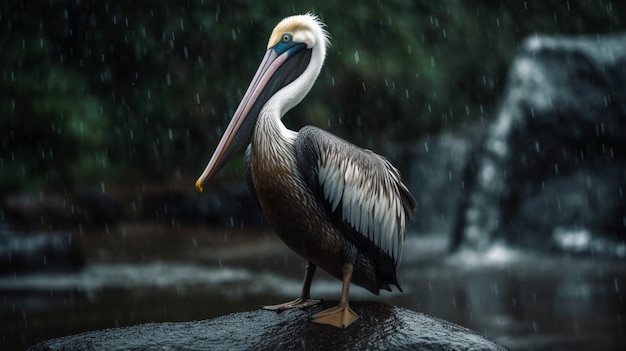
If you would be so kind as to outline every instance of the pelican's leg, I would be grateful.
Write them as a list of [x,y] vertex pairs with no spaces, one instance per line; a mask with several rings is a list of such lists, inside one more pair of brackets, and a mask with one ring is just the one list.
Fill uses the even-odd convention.
[[314,315],[313,316],[312,322],[321,324],[325,324],[340,328],[345,328],[347,327],[359,318],[359,317],[349,306],[348,300],[349,290],[353,269],[353,263],[347,263],[343,265],[343,271],[342,288],[341,297],[338,306],[322,311]]
[[320,302],[320,300],[316,300],[310,299],[310,290],[312,279],[316,269],[316,265],[311,262],[307,262],[305,269],[304,281],[303,283],[301,295],[300,297],[292,301],[276,305],[262,306],[263,309],[272,310],[279,312],[289,309],[296,308],[306,308],[314,305]]

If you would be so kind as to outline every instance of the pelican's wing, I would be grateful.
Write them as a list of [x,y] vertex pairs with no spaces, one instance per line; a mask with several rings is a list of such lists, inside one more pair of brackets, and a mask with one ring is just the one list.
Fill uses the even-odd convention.
[[396,266],[400,259],[407,223],[412,220],[416,202],[402,181],[400,173],[387,159],[368,150],[362,149],[346,141],[315,127],[305,127],[299,132],[296,145],[298,165],[309,186],[317,189],[319,196],[323,198],[332,213],[340,213],[342,220],[353,228],[358,233],[369,240],[394,260]]

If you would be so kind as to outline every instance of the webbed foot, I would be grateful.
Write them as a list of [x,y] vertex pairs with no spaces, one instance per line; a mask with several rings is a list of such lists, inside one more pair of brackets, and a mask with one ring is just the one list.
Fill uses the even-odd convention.
[[340,304],[338,306],[325,310],[313,315],[312,320],[313,323],[324,324],[330,325],[339,328],[346,328],[360,317],[346,304],[344,305]]
[[261,306],[262,309],[271,310],[279,312],[289,309],[297,308],[304,309],[314,305],[320,302],[320,300],[314,300],[312,299],[299,297],[295,300],[275,305]]

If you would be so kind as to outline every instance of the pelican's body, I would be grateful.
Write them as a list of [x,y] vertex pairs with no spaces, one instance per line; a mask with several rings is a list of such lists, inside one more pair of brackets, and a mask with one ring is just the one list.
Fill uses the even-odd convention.
[[293,250],[301,256],[342,280],[342,267],[346,256],[354,255],[355,259],[352,282],[367,289],[378,296],[380,288],[390,290],[389,284],[394,284],[399,287],[396,276],[396,257],[386,253],[371,240],[358,233],[352,226],[344,222],[339,212],[331,210],[332,203],[325,202],[323,185],[319,183],[319,172],[309,166],[318,163],[317,157],[323,152],[320,148],[324,147],[331,148],[325,155],[335,155],[335,160],[328,160],[341,168],[343,162],[347,168],[362,166],[368,162],[379,161],[378,166],[384,169],[384,160],[375,154],[361,149],[315,127],[305,127],[291,137],[283,139],[272,133],[264,133],[260,119],[253,135],[255,142],[251,145],[246,160],[246,177],[256,194],[263,212],[282,240]]
[[304,127],[298,132],[287,129],[281,121],[283,115],[305,97],[316,79],[323,64],[328,43],[327,35],[318,19],[309,14],[289,17],[280,22],[273,31],[263,61],[207,167],[195,185],[201,190],[202,183],[213,175],[244,145],[252,141],[246,152],[245,172],[248,183],[266,217],[281,239],[293,250],[308,261],[301,297],[290,302],[265,308],[277,310],[307,307],[318,302],[310,299],[309,290],[315,267],[319,266],[344,282],[339,306],[316,314],[312,321],[344,328],[359,318],[348,306],[348,293],[350,281],[376,294],[382,289],[390,290],[390,283],[399,287],[396,273],[407,223],[411,218],[416,205],[414,199],[401,181],[400,173],[384,158],[368,150],[361,149],[316,127]]

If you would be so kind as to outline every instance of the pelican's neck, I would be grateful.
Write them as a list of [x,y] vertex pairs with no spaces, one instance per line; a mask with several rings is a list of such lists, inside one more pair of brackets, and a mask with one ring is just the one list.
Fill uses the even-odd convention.
[[311,89],[319,74],[325,60],[327,40],[325,34],[322,33],[320,28],[318,45],[313,46],[311,57],[309,64],[299,77],[298,77],[278,91],[270,98],[261,110],[253,134],[253,152],[265,155],[271,155],[277,157],[285,156],[292,153],[290,146],[294,143],[297,136],[296,132],[286,128],[281,119],[288,111],[301,102]]
[[295,169],[296,162],[294,146],[297,135],[297,133],[285,127],[276,111],[270,108],[262,110],[255,126],[252,138],[251,155],[251,168],[252,180],[257,192],[262,192],[264,187],[271,187],[275,186],[275,182],[288,181],[293,178],[292,176]]
[[273,105],[267,104],[264,109],[260,112],[253,134],[252,147],[254,152],[260,157],[267,158],[274,161],[278,160],[290,154],[290,150],[297,136],[296,132],[287,128],[281,120],[281,116],[277,109],[275,109]]
[[311,89],[318,77],[325,59],[325,45],[314,47],[308,67],[304,70],[300,76],[281,89],[270,99],[266,105],[267,108],[272,109],[276,109],[278,114],[281,118],[291,109],[301,102]]

